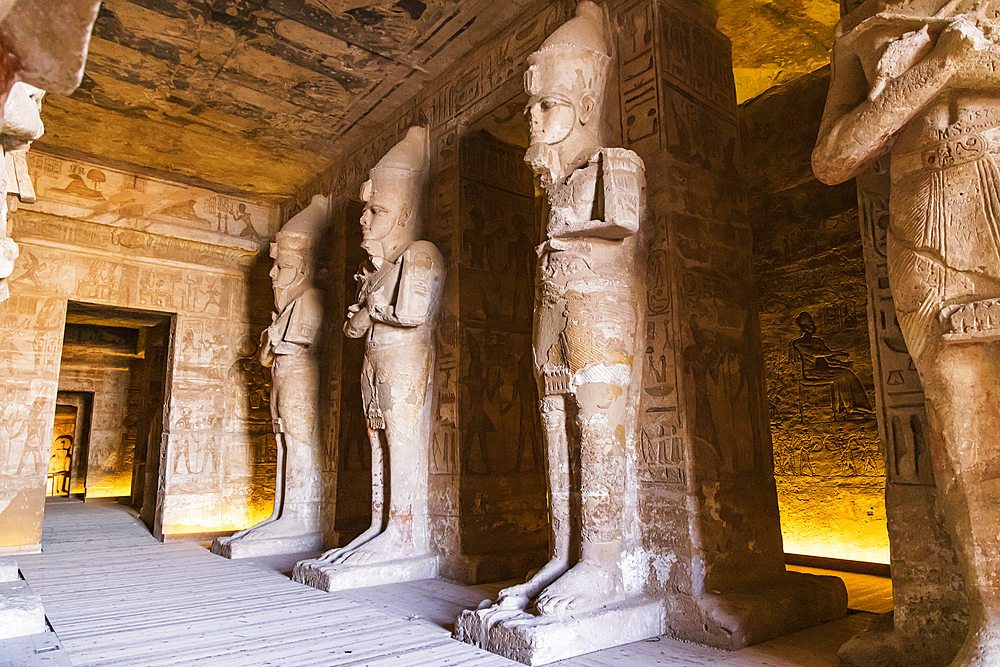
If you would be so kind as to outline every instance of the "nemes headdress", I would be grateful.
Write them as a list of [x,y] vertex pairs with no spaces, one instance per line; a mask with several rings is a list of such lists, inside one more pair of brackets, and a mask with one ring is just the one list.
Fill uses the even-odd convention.
[[561,26],[543,42],[542,46],[527,59],[528,68],[525,74],[525,89],[530,96],[542,91],[553,91],[571,95],[575,92],[589,94],[600,101],[604,91],[610,58],[604,30],[604,17],[602,9],[592,2],[584,1],[577,6],[576,15]]

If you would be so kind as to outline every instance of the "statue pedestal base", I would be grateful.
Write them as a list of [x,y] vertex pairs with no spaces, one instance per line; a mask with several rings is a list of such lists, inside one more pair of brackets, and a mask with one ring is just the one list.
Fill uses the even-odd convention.
[[668,597],[666,603],[670,610],[665,634],[673,638],[732,651],[841,618],[847,614],[847,594],[843,581],[836,577],[787,572],[780,576],[762,581],[744,590],[707,593],[695,596],[676,594]]
[[950,664],[957,653],[965,637],[965,632],[961,632],[962,627],[945,630],[932,628],[919,635],[909,636],[894,628],[892,612],[874,618],[868,629],[845,643],[837,653],[842,667],[866,667],[873,664],[882,667],[943,667]]
[[40,598],[32,593],[24,580],[18,580],[0,583],[0,640],[42,633],[46,631],[46,627],[42,602]]
[[499,609],[470,610],[462,613],[455,623],[456,638],[512,660],[529,665],[540,665],[608,648],[662,635],[664,631],[665,608],[662,602],[643,597],[626,599],[622,602],[578,615],[570,614],[563,616],[538,616],[522,611],[510,611]]
[[263,538],[248,537],[227,543],[222,543],[218,537],[213,542],[211,548],[212,553],[231,559],[235,559],[280,554],[288,554],[318,551],[322,548],[323,536],[321,532],[314,532],[301,535]]
[[347,565],[319,563],[313,560],[301,561],[294,566],[292,580],[327,592],[425,579],[432,579],[438,577],[438,564],[436,556],[429,555],[361,565]]

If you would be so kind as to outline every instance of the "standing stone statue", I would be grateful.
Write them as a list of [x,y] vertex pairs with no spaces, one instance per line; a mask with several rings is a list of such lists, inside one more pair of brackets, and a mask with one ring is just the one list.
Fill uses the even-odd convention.
[[372,521],[370,527],[346,546],[325,552],[320,558],[297,563],[292,578],[325,590],[382,584],[437,576],[437,558],[431,554],[429,536],[428,485],[435,323],[444,280],[444,261],[434,244],[421,239],[423,194],[429,169],[428,136],[426,128],[411,127],[406,136],[376,164],[362,188],[361,197],[366,204],[361,220],[364,249],[371,258],[359,269],[357,303],[349,307],[344,332],[351,338],[366,337],[366,351],[362,371],[362,395],[372,453]]
[[995,67],[1000,55],[997,3],[968,0],[906,0],[893,3],[867,3],[841,20],[833,57],[833,79],[812,164],[819,180],[832,184],[855,177],[888,151],[891,167],[890,223],[887,240],[889,278],[899,324],[924,387],[931,430],[932,457],[944,514],[958,551],[970,605],[970,631],[952,665],[1000,665],[1000,494],[1000,418],[995,399],[1000,393],[1000,173],[1000,74]]
[[328,203],[325,197],[316,194],[308,206],[288,221],[277,235],[270,249],[274,264],[271,271],[276,310],[272,315],[273,323],[261,335],[260,362],[272,370],[272,417],[277,446],[276,479],[274,508],[270,517],[254,526],[213,542],[212,552],[231,558],[311,551],[321,548],[321,454],[318,412],[319,370],[318,337],[323,318],[323,292],[314,286],[315,246],[328,219]]
[[[645,166],[630,149],[603,147],[602,106],[610,59],[605,41],[602,10],[589,1],[578,5],[576,16],[559,28],[529,59],[524,85],[530,97],[526,110],[530,126],[530,143],[525,160],[540,177],[548,208],[546,239],[537,249],[539,257],[533,349],[546,452],[551,524],[549,562],[524,584],[504,589],[492,607],[462,614],[455,628],[458,637],[496,651],[505,618],[512,621],[507,633],[537,621],[536,629],[566,622],[577,626],[581,615],[622,602],[627,595],[622,566],[626,487],[627,443],[634,428],[639,383],[632,380],[644,304],[643,264],[639,261],[640,229],[644,214]],[[657,622],[645,626],[621,615],[607,617],[597,634],[622,636],[641,627],[656,636],[663,611],[656,608]],[[528,652],[501,650],[506,656],[537,665],[544,659]],[[546,643],[542,632],[520,642],[538,647]],[[596,640],[585,631],[577,641],[583,645]],[[533,602],[539,618],[523,612]],[[579,477],[571,473],[578,452]]]

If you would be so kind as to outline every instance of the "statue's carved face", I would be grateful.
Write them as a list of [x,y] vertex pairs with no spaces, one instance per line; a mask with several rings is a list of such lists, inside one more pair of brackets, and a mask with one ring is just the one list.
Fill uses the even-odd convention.
[[409,239],[409,232],[406,228],[412,217],[413,210],[408,201],[409,191],[400,183],[394,183],[389,179],[380,176],[377,182],[372,180],[366,182],[362,189],[362,198],[366,203],[360,222],[362,228],[363,246],[370,255],[389,258],[395,248],[405,240]]
[[563,142],[573,131],[578,121],[577,104],[566,95],[553,92],[542,91],[531,97],[525,109],[525,114],[529,121],[530,144],[540,144],[553,145]]
[[271,244],[271,252],[274,262],[269,274],[272,280],[275,302],[278,311],[282,310],[295,298],[300,295],[307,279],[304,269],[306,265],[305,259],[298,253],[281,247],[277,244]]
[[597,103],[592,90],[593,75],[586,74],[596,66],[588,57],[565,50],[537,54],[525,74],[524,82],[526,91],[530,97],[524,111],[529,124],[530,142],[525,159],[533,171],[543,176],[543,188],[546,180],[558,180],[580,166],[580,159],[599,146],[597,115]]

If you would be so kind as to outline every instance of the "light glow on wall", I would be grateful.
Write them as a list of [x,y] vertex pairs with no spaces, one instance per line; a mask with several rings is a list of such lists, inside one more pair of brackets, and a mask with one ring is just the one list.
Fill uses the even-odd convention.
[[889,564],[889,549],[883,487],[878,481],[868,485],[861,485],[855,480],[784,478],[778,477],[777,482],[779,506],[785,553],[817,556],[846,560]]

